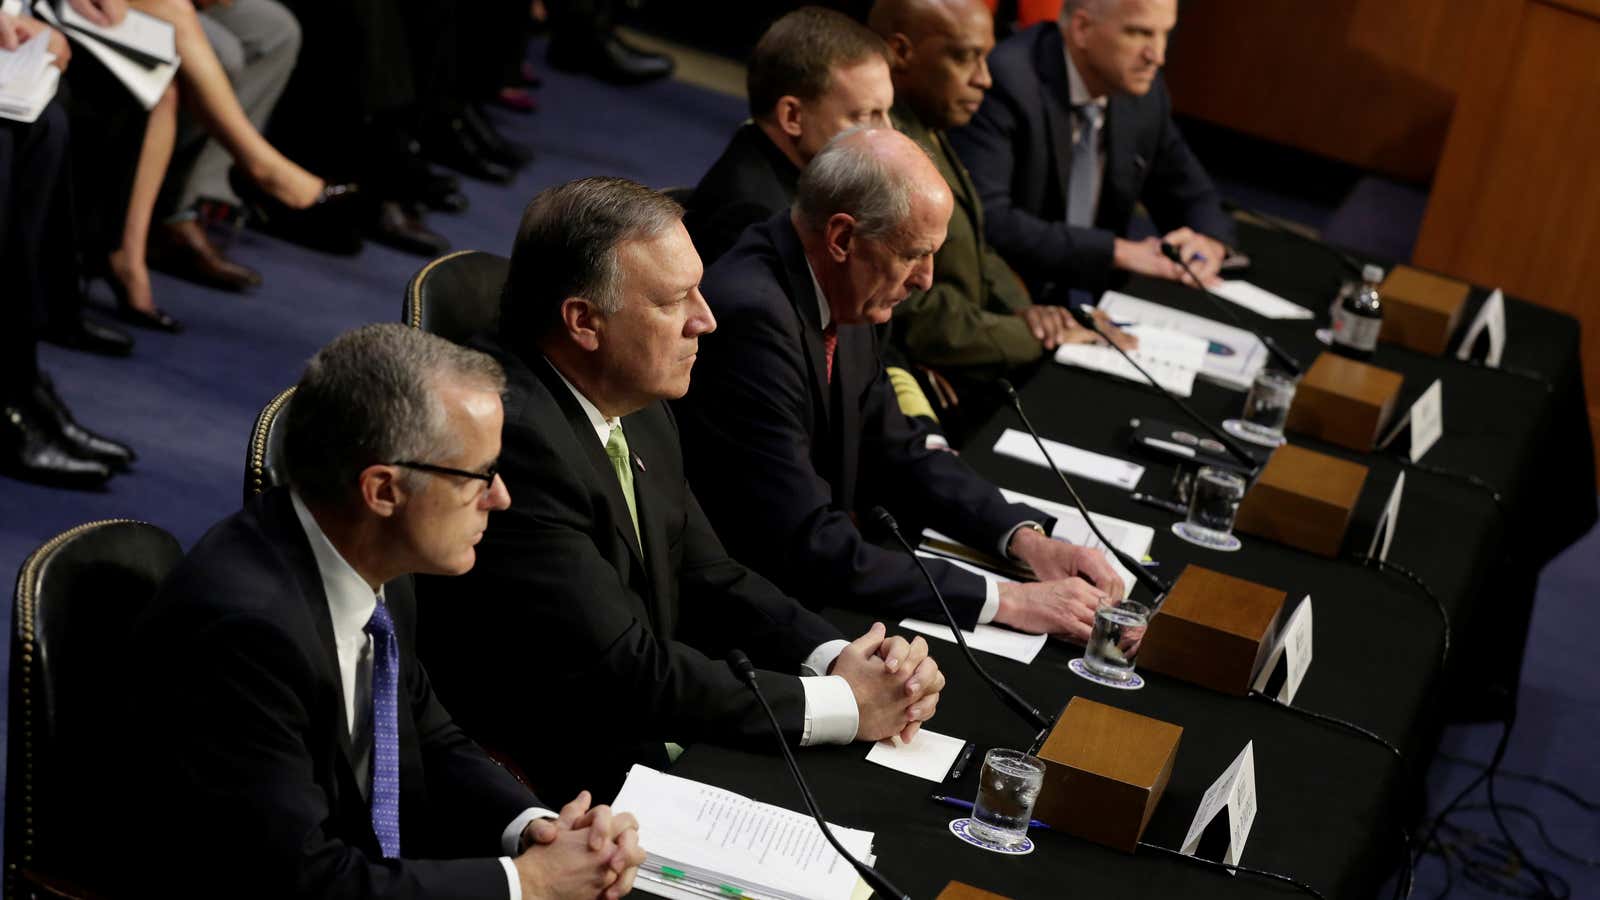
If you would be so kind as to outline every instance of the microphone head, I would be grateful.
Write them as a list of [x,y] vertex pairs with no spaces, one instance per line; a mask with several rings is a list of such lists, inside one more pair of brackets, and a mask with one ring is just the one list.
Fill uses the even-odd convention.
[[1098,333],[1099,325],[1093,314],[1093,308],[1087,304],[1079,303],[1066,306],[1068,311],[1079,324],[1088,329]]
[[880,505],[872,508],[869,512],[870,519],[891,533],[898,533],[899,529],[897,522],[891,513],[884,507]]
[[1175,245],[1169,242],[1164,241],[1160,243],[1160,248],[1163,255],[1172,261],[1182,264],[1181,252]]
[[1007,379],[999,378],[994,383],[1009,399],[1015,401],[1017,398],[1017,393],[1014,387]]
[[753,682],[755,678],[755,667],[743,650],[733,649],[727,653],[726,660],[729,667],[740,680],[747,682]]

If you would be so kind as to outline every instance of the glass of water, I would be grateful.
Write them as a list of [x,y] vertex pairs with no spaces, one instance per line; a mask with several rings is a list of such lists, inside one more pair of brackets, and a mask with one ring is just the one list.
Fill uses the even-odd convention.
[[1130,600],[1114,605],[1102,605],[1096,611],[1094,625],[1083,656],[1084,666],[1097,675],[1118,681],[1126,681],[1131,678],[1134,670],[1134,656],[1147,628],[1151,611],[1143,605]]
[[1275,446],[1282,443],[1284,425],[1295,395],[1296,379],[1284,373],[1263,369],[1255,377],[1246,398],[1240,423],[1240,436],[1265,445]]
[[1003,749],[990,749],[985,756],[980,775],[980,784],[969,829],[970,833],[983,840],[1008,847],[1017,845],[1025,839],[1036,799],[1043,782],[1045,764],[1035,757],[1018,751]]
[[1196,473],[1191,491],[1187,519],[1172,526],[1173,533],[1189,542],[1214,549],[1237,550],[1241,542],[1232,533],[1235,517],[1246,489],[1245,479],[1236,473],[1214,467],[1203,467]]

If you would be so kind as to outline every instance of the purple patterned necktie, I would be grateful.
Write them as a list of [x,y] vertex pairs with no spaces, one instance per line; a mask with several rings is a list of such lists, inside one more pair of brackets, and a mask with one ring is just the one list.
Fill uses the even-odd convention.
[[384,858],[400,857],[398,726],[397,715],[399,655],[393,622],[384,602],[380,598],[364,630],[373,640],[372,695],[372,718],[373,740],[371,774],[370,811],[373,828]]

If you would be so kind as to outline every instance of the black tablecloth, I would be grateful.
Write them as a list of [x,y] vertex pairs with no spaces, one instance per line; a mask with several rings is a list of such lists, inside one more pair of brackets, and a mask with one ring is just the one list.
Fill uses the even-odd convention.
[[[1077,478],[1077,488],[1094,511],[1154,525],[1153,557],[1168,578],[1191,562],[1284,590],[1292,605],[1311,595],[1315,612],[1315,656],[1294,705],[1370,728],[1404,752],[1404,762],[1370,739],[1252,698],[1226,696],[1150,672],[1140,692],[1115,691],[1086,682],[1065,668],[1080,649],[1054,642],[1030,666],[983,654],[985,665],[1051,712],[1077,694],[1184,727],[1172,781],[1146,832],[1146,841],[1176,848],[1205,789],[1253,739],[1260,806],[1242,863],[1295,876],[1331,897],[1369,897],[1402,859],[1402,829],[1415,812],[1416,791],[1444,717],[1443,687],[1474,684],[1463,696],[1481,698],[1484,684],[1513,691],[1539,568],[1595,522],[1597,497],[1573,320],[1528,304],[1510,301],[1508,363],[1531,373],[1525,378],[1383,346],[1374,363],[1404,373],[1407,404],[1436,378],[1445,379],[1445,434],[1423,462],[1483,480],[1488,490],[1454,476],[1411,470],[1389,559],[1415,571],[1439,599],[1451,622],[1453,651],[1448,671],[1439,669],[1444,632],[1439,611],[1422,589],[1401,577],[1246,536],[1242,551],[1230,554],[1196,548],[1169,535],[1174,516],[1132,502],[1123,490]],[[933,784],[865,763],[865,747],[810,748],[800,756],[827,814],[841,824],[876,831],[881,870],[915,897],[933,896],[952,878],[1016,898],[1073,895],[1217,897],[1289,896],[1287,885],[1218,873],[1145,851],[1129,856],[1057,833],[1034,833],[1039,849],[1027,858],[1004,858],[965,846],[946,832],[956,812],[926,800]],[[1181,414],[1146,386],[1045,363],[1022,388],[1023,401],[1045,437],[1145,464],[1141,490],[1163,493],[1174,467],[1130,447],[1128,419],[1145,415],[1179,423]],[[1319,325],[1344,273],[1334,255],[1288,235],[1246,228],[1244,245],[1257,262],[1249,280],[1318,311]],[[1026,747],[1033,735],[966,670],[954,645],[936,642],[932,651],[951,679],[932,729],[992,746]],[[776,758],[697,745],[673,772],[797,809],[800,801]],[[996,437],[1018,422],[1004,409],[975,431],[962,452],[972,465],[1000,485],[1052,500],[1065,499],[1049,470],[991,452]],[[1362,554],[1402,463],[1390,454],[1359,454],[1294,436],[1293,442],[1370,467],[1345,554]],[[1307,364],[1321,351],[1311,322],[1256,322]],[[1200,381],[1190,402],[1214,423],[1238,412],[1243,394]],[[1217,318],[1201,297],[1177,285],[1137,282],[1130,293]],[[838,611],[832,615],[848,634],[861,632],[867,619]],[[961,797],[975,794],[976,765],[960,784],[942,788]],[[1468,317],[1487,292],[1475,291]]]

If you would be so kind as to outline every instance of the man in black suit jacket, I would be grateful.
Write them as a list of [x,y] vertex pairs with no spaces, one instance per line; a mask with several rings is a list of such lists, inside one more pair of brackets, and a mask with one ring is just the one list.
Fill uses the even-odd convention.
[[209,531],[172,574],[132,634],[131,697],[138,777],[127,782],[146,801],[135,805],[147,819],[131,834],[149,871],[140,892],[172,896],[465,898],[621,896],[642,859],[631,815],[616,816],[581,795],[557,816],[467,738],[437,699],[412,649],[415,633],[411,572],[454,574],[470,568],[490,510],[506,507],[506,487],[492,472],[499,448],[501,372],[491,359],[397,324],[346,333],[314,357],[299,385],[286,422],[290,487],[272,489]]
[[[973,177],[983,202],[989,240],[1028,283],[1035,297],[1060,302],[1072,287],[1096,293],[1107,285],[1114,269],[1172,279],[1184,279],[1182,268],[1161,254],[1161,241],[1174,243],[1202,280],[1213,281],[1236,231],[1221,207],[1218,192],[1172,121],[1169,95],[1160,75],[1167,38],[1177,21],[1177,0],[1066,0],[1059,23],[1044,22],[1003,41],[988,58],[994,84],[970,124],[951,133],[951,140]],[[1164,237],[1132,242],[1126,238],[1134,207],[1144,203]]]
[[914,561],[865,541],[856,522],[878,502],[991,554],[1007,554],[1031,566],[1042,583],[992,585],[977,575],[936,560],[928,564],[963,628],[992,620],[1027,630],[1087,637],[1096,604],[1122,595],[1123,585],[1099,552],[1046,538],[1052,519],[1026,506],[1011,503],[951,453],[928,448],[923,431],[898,410],[882,364],[877,329],[912,289],[926,290],[954,203],[950,190],[924,151],[903,135],[888,129],[860,129],[839,135],[802,174],[793,212],[780,213],[752,230],[706,274],[705,293],[722,324],[720,332],[702,343],[699,372],[686,399],[675,406],[683,422],[691,482],[734,554],[810,605],[852,605],[886,615],[941,618]]
[[[442,694],[473,733],[519,762],[540,791],[574,778],[607,796],[634,762],[665,768],[674,753],[667,745],[706,740],[770,749],[774,736],[756,700],[722,660],[735,647],[749,654],[791,744],[910,738],[935,708],[943,678],[922,640],[885,639],[881,624],[848,645],[836,629],[727,555],[685,480],[676,424],[664,401],[686,391],[699,339],[716,325],[697,287],[702,271],[676,202],[624,179],[592,177],[544,191],[528,206],[515,244],[497,332],[482,343],[508,370],[508,386],[501,471],[514,495],[510,509],[498,513],[468,577],[422,581],[424,653]],[[536,676],[542,689],[530,695],[521,686]]]
[[689,200],[684,222],[705,265],[710,265],[737,241],[744,229],[789,206],[801,168],[836,134],[858,124],[887,125],[893,92],[884,44],[873,32],[839,12],[810,6],[788,13],[770,26],[753,50],[747,65],[747,90],[752,118],[740,126],[725,150],[702,179]]

